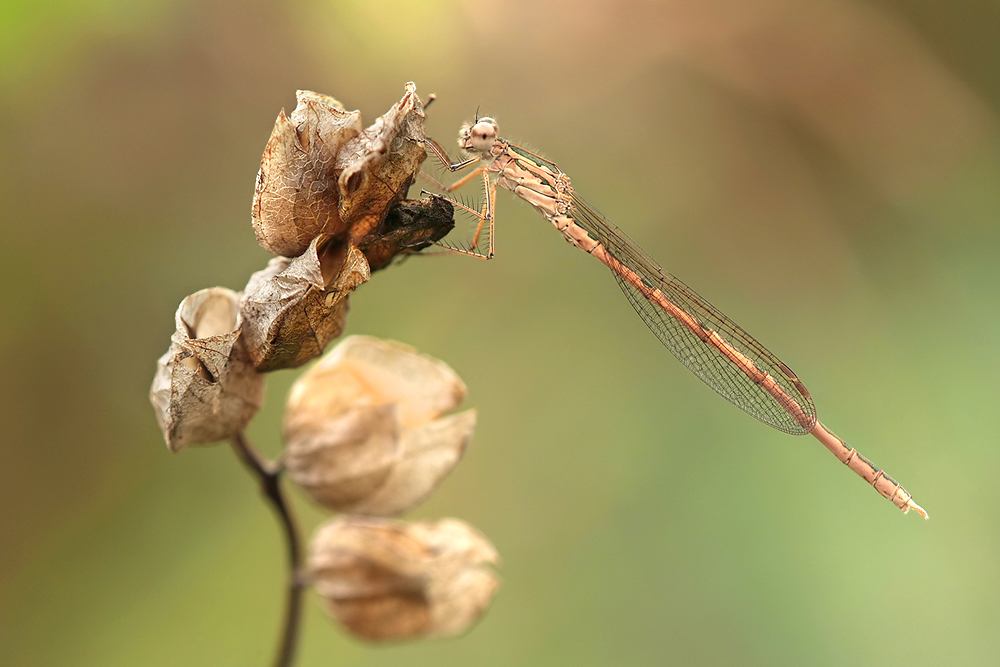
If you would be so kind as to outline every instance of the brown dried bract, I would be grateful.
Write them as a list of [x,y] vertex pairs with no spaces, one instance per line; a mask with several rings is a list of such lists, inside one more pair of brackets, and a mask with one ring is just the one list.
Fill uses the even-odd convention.
[[339,172],[340,200],[340,217],[349,227],[352,240],[361,246],[365,237],[376,229],[392,205],[404,199],[426,156],[426,152],[421,142],[425,137],[425,117],[420,99],[416,94],[413,82],[406,84],[404,97],[373,124],[345,145],[336,158],[336,168]]
[[357,248],[340,245],[332,238],[322,236],[314,238],[306,252],[293,259],[281,257],[272,259],[266,268],[252,275],[240,303],[246,347],[259,372],[297,367],[322,354],[327,344],[342,332],[348,306],[348,294],[370,278],[370,270],[364,256]]
[[260,245],[273,253],[292,257],[300,255],[318,234],[334,235],[343,233],[346,229],[339,216],[338,174],[334,165],[337,154],[347,142],[362,131],[359,111],[346,112],[340,102],[330,97],[309,91],[297,91],[297,105],[289,118],[281,111],[264,152],[256,183],[252,209],[253,227]]
[[345,340],[295,383],[290,393],[285,416],[286,467],[291,479],[324,506],[341,511],[385,516],[403,512],[419,504],[456,465],[472,436],[476,418],[474,409],[451,416],[442,416],[462,403],[466,387],[448,366],[402,345],[356,335]]
[[309,569],[315,589],[325,602],[329,612],[357,636],[372,641],[399,640],[420,637],[457,635],[468,629],[488,607],[499,586],[499,579],[489,566],[499,563],[499,556],[491,543],[470,525],[455,519],[411,523],[382,519],[341,516],[322,525],[313,537],[309,562]]
[[242,321],[238,306],[239,296],[230,290],[216,286],[193,294],[182,300],[175,317],[176,329],[168,352],[160,358],[150,392],[150,399],[154,407],[159,425],[169,448],[175,451],[190,445],[206,444],[230,437],[242,430],[259,408],[263,399],[263,377],[256,372],[241,339]]
[[312,239],[319,234],[349,238],[354,245],[363,245],[363,239],[377,229],[391,207],[403,199],[426,154],[422,144],[407,139],[421,140],[425,137],[423,108],[412,83],[408,83],[403,98],[369,128],[362,131],[359,112],[345,112],[341,104],[332,98],[307,91],[297,91],[298,104],[289,119],[280,113],[264,153],[256,187],[252,211],[252,222],[259,242],[266,250],[286,256],[296,256],[305,251]]

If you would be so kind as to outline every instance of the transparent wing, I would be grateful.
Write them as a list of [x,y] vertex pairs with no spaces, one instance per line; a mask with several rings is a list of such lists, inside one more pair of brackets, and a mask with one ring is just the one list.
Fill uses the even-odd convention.
[[[805,387],[785,364],[725,315],[675,277],[662,269],[618,228],[584,200],[574,195],[571,216],[621,264],[640,276],[646,287],[656,290],[670,302],[692,318],[698,324],[685,324],[615,271],[616,279],[637,313],[662,343],[690,370],[719,394],[755,418],[783,432],[799,435],[810,432],[816,422],[816,408]],[[759,374],[755,377],[723,351],[702,337],[713,332],[733,349],[774,380],[769,392]]]

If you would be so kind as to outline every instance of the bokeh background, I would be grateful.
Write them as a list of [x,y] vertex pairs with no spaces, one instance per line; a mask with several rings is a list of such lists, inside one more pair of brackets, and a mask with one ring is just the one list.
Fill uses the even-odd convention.
[[[146,398],[156,359],[167,347],[176,305],[186,294],[216,284],[238,289],[269,257],[255,242],[248,213],[260,155],[279,109],[292,109],[297,87],[332,94],[371,121],[399,98],[408,79],[439,99],[429,112],[429,132],[451,147],[458,125],[479,110],[499,118],[503,135],[555,159],[584,194],[664,264],[779,354],[809,386],[824,421],[901,481],[931,513],[931,521],[902,515],[811,439],[785,436],[745,416],[697,381],[644,328],[604,267],[571,247],[524,203],[500,193],[496,261],[450,257],[415,259],[376,275],[353,296],[348,331],[397,339],[446,360],[464,376],[481,423],[463,463],[412,517],[460,516],[488,534],[504,557],[501,594],[479,625],[460,639],[371,648],[348,638],[309,598],[299,665],[980,665],[1000,663],[1000,484],[1000,352],[1000,76],[1000,5],[982,0],[675,0],[662,2],[436,1],[4,0],[0,6],[0,203],[0,665],[265,665],[271,658],[281,608],[284,554],[273,516],[226,446],[168,454]],[[297,371],[270,377],[268,404],[250,430],[259,445],[276,455],[284,396]],[[307,528],[323,517],[298,493],[294,498]]]

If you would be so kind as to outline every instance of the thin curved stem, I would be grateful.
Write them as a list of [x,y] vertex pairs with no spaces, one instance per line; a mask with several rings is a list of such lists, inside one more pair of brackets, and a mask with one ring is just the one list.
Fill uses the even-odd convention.
[[304,585],[300,573],[302,565],[302,552],[296,520],[280,486],[281,465],[271,462],[253,447],[241,431],[231,441],[234,450],[248,469],[257,477],[263,494],[271,504],[277,514],[286,539],[289,567],[285,615],[278,653],[273,664],[277,667],[290,667],[292,664],[299,632]]

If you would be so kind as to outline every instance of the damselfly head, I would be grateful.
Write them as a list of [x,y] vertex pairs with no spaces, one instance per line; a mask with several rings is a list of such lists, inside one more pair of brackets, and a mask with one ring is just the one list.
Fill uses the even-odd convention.
[[499,136],[498,123],[493,119],[488,117],[478,118],[474,125],[464,125],[460,131],[458,144],[463,150],[480,154],[489,153]]

